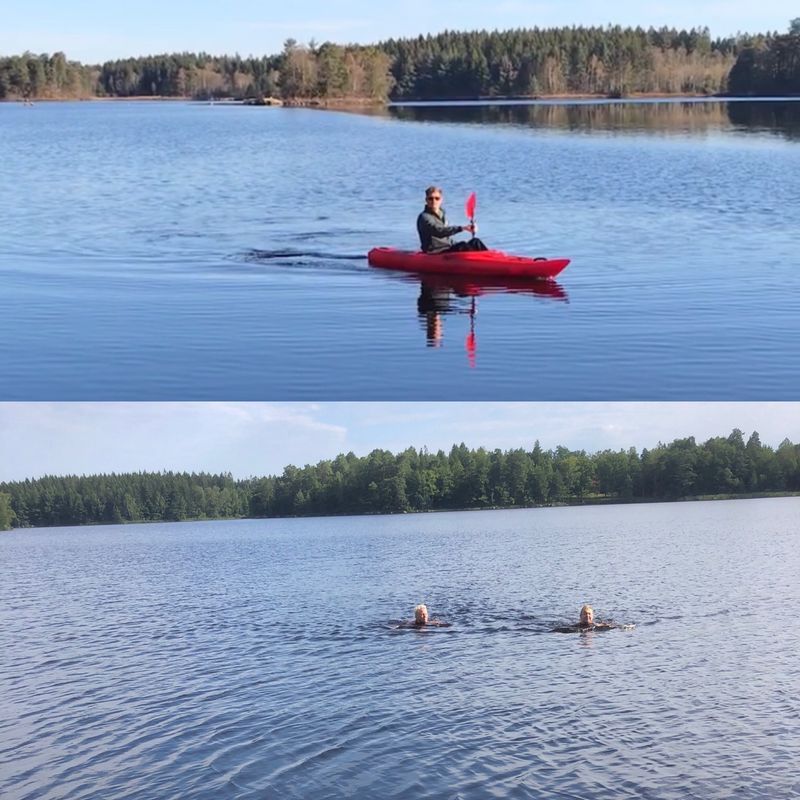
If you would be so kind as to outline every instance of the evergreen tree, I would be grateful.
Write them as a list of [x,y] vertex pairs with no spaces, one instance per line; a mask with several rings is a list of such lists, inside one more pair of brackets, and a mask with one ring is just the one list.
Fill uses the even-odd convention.
[[11,495],[0,491],[0,531],[3,531],[11,529],[14,518],[11,506]]
[[737,428],[728,437],[714,437],[699,445],[692,436],[641,451],[602,451],[592,454],[560,447],[547,452],[537,441],[532,450],[472,450],[462,443],[434,454],[409,448],[397,454],[377,449],[361,459],[351,453],[303,467],[287,466],[281,475],[235,481],[230,474],[182,473],[141,473],[83,476],[57,476],[0,484],[0,528],[36,526],[221,518],[401,512],[590,501],[599,496],[613,500],[672,500],[695,496],[800,491],[800,447],[785,439],[776,450],[764,445],[755,431],[746,439]]

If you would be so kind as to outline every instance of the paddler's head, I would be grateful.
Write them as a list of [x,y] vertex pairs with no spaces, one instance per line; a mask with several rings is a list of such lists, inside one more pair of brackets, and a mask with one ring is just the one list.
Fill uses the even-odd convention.
[[429,616],[427,606],[423,604],[419,604],[414,608],[415,623],[418,625],[423,625],[427,624]]
[[426,189],[425,196],[425,201],[427,209],[438,212],[441,206],[442,200],[442,190],[436,186],[430,186]]
[[592,626],[594,618],[594,614],[593,610],[591,606],[587,604],[582,607],[580,611],[580,625],[585,626]]

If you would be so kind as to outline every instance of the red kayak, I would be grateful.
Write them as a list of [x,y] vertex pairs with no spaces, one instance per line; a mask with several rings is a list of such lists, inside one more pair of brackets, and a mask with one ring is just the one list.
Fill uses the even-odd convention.
[[459,252],[453,253],[429,254],[418,251],[406,251],[385,247],[380,247],[369,250],[368,257],[369,264],[374,267],[429,273],[478,276],[487,277],[521,277],[545,279],[552,279],[557,275],[570,263],[570,259],[537,259],[512,255],[496,250]]

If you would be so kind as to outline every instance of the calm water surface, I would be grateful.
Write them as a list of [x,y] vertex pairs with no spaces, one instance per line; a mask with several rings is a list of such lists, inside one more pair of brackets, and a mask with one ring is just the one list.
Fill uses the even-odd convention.
[[[89,798],[459,798],[784,798],[800,796],[800,681],[794,612],[800,603],[800,499],[358,518],[195,523],[25,531],[0,535],[0,795],[6,800]],[[568,635],[549,632],[552,626],[573,619],[585,601],[592,601],[600,616],[635,624],[634,630]],[[422,599],[453,627],[422,632],[395,627]]]
[[[587,103],[396,109],[378,115],[165,103],[0,104],[0,376],[0,399],[570,399],[798,399],[800,286],[797,207],[800,186],[799,103]],[[373,245],[417,246],[414,225],[426,184],[442,183],[451,221],[462,222],[466,194],[477,190],[480,234],[491,245],[522,254],[571,257],[572,263],[553,286],[420,285],[419,280],[369,269],[364,254]]]

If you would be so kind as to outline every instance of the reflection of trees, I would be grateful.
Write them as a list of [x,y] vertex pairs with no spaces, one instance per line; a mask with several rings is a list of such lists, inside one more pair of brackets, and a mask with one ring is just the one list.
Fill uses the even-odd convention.
[[553,128],[580,131],[603,130],[636,130],[673,131],[701,130],[724,127],[728,121],[723,104],[719,102],[651,103],[605,103],[530,104],[465,106],[392,107],[389,113],[397,119],[416,121],[488,124],[503,124],[539,128]]
[[728,114],[731,124],[745,129],[763,131],[782,135],[790,139],[800,139],[800,102],[773,102],[734,102],[728,104]]
[[407,121],[510,125],[548,129],[562,129],[576,131],[602,131],[649,130],[668,133],[699,132],[726,128],[732,124],[741,129],[779,134],[792,139],[800,138],[800,102],[782,101],[740,101],[584,103],[540,103],[536,104],[395,106],[388,109],[374,109],[364,112]]

